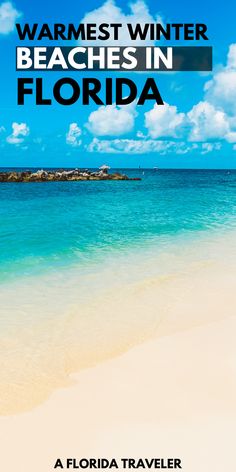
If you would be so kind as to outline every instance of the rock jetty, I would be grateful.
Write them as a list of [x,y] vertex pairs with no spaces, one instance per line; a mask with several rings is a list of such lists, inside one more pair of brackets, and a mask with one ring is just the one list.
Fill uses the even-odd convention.
[[10,172],[0,172],[0,183],[5,182],[36,182],[79,181],[85,181],[114,180],[118,181],[129,180],[142,180],[139,178],[130,178],[127,176],[118,172],[112,173],[109,174],[106,166],[102,166],[98,171],[82,170],[77,169],[69,170],[61,169],[63,170],[39,170],[35,172],[28,170],[23,171],[19,172],[14,171]]

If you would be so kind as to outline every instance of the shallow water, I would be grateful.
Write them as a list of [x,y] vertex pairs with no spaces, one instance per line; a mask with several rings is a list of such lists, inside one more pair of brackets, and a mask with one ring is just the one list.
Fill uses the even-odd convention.
[[27,184],[0,184],[1,205],[0,210],[1,221],[0,230],[0,280],[4,281],[22,276],[61,270],[75,264],[78,270],[84,270],[84,265],[100,261],[114,251],[121,253],[133,248],[146,248],[151,245],[160,246],[167,243],[178,235],[192,235],[200,231],[220,231],[222,227],[232,228],[236,226],[236,171],[160,170],[144,170],[127,170],[127,174],[143,177],[141,182],[62,182]]

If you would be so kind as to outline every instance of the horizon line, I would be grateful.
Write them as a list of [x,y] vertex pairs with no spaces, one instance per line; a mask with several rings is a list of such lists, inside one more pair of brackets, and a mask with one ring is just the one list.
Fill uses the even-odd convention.
[[[201,168],[193,167],[195,168],[187,167],[160,167],[156,166],[152,167],[122,167],[110,166],[110,169],[125,170],[153,170],[157,171],[162,170],[177,170],[206,171],[236,171],[236,167],[230,168],[232,167],[220,168]],[[75,166],[60,166],[60,165],[55,167],[53,166],[39,166],[35,165],[37,166],[0,166],[0,169],[56,169],[99,169],[99,166],[87,167],[89,166],[83,166],[79,167]]]

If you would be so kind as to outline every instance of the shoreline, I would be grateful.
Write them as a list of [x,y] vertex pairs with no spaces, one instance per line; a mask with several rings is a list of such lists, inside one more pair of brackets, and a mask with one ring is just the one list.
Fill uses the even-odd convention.
[[[112,275],[118,269],[109,265],[101,280],[100,271],[95,278],[93,273],[89,274],[86,282],[93,296],[89,298],[82,290],[78,278],[68,279],[59,297],[58,279],[54,281],[54,287],[47,288],[48,281],[40,282],[38,286],[25,286],[22,293],[17,289],[17,300],[12,299],[11,283],[8,286],[5,295],[0,297],[1,305],[6,307],[6,314],[1,321],[0,353],[3,364],[3,370],[0,382],[1,399],[0,410],[1,414],[6,415],[32,409],[49,398],[55,390],[71,386],[75,373],[94,366],[106,360],[121,355],[130,349],[151,339],[159,339],[200,326],[226,319],[235,313],[236,301],[234,294],[235,268],[235,241],[232,233],[228,239],[225,236],[216,241],[200,242],[197,251],[194,244],[190,244],[186,251],[179,254],[165,255],[162,250],[158,258],[138,260],[138,265],[133,267],[130,260],[129,276],[121,278],[129,266],[125,265],[120,273]],[[158,273],[156,267],[157,263],[165,265],[165,271]],[[142,275],[134,278],[138,266]],[[227,300],[227,313],[225,309],[225,300]],[[124,281],[117,283],[120,278]]]

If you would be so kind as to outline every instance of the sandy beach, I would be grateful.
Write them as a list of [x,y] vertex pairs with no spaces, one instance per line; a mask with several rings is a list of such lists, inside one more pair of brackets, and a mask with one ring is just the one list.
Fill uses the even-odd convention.
[[[92,457],[118,458],[127,457],[176,457],[181,458],[184,472],[234,471],[234,442],[236,418],[236,351],[235,340],[236,318],[235,272],[234,257],[228,257],[232,247],[215,261],[195,262],[177,278],[169,276],[161,280],[153,278],[124,287],[117,293],[109,291],[105,300],[103,296],[87,308],[87,314],[96,307],[96,313],[112,319],[113,325],[107,324],[101,340],[108,339],[106,350],[101,343],[97,359],[95,353],[91,354],[91,367],[74,374],[76,363],[68,368],[71,385],[53,392],[44,402],[26,412],[0,417],[1,463],[4,472],[48,472],[53,470],[56,459]],[[111,330],[117,330],[118,343],[111,349],[109,338]],[[127,313],[133,313],[135,324],[130,319],[125,330],[124,320]],[[156,316],[156,312],[161,312],[163,316]],[[145,312],[145,322],[141,316]],[[72,328],[76,326],[72,318]],[[135,329],[131,337],[132,325]]]
[[49,401],[31,412],[20,415],[1,419],[1,463],[4,471],[35,472],[52,471],[57,458],[103,457],[107,458],[136,457],[181,457],[184,471],[199,472],[234,470],[234,442],[236,418],[235,398],[236,392],[235,367],[235,339],[236,317],[168,336],[133,349],[129,353],[82,372],[76,376],[76,386],[53,394]]

